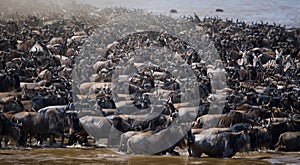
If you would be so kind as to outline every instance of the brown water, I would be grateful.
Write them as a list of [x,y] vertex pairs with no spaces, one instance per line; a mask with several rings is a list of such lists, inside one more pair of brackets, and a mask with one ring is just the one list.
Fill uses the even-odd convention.
[[119,164],[136,165],[155,164],[162,164],[166,165],[181,164],[231,164],[244,164],[242,165],[251,164],[300,164],[300,152],[285,153],[281,152],[261,152],[239,153],[231,159],[219,158],[210,158],[206,157],[196,158],[191,158],[184,154],[181,156],[176,157],[174,156],[160,156],[138,155],[127,155],[103,148],[33,148],[28,148],[24,149],[20,149],[0,150],[0,164],[111,164]]

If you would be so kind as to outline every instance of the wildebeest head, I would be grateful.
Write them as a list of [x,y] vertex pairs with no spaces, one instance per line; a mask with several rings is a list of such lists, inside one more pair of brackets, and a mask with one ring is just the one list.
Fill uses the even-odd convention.
[[52,133],[56,134],[58,133],[63,134],[64,130],[65,130],[65,126],[69,125],[67,123],[67,121],[66,116],[64,112],[61,112],[55,109],[48,109],[45,113],[45,121],[46,119],[49,123],[48,128],[49,128],[49,132]]
[[18,127],[18,126],[14,124],[15,125],[13,125],[9,128],[7,136],[11,138],[17,145],[24,145],[25,141],[20,137],[23,137],[23,135],[22,135],[20,127]]
[[14,123],[8,120],[2,112],[0,115],[0,135],[8,136],[11,139],[18,145],[19,145],[19,141],[21,137],[21,130],[16,123]]
[[111,118],[113,126],[118,130],[122,132],[126,132],[132,129],[132,127],[130,123],[122,118],[121,116],[115,115],[117,116],[113,116],[112,120]]
[[230,138],[233,148],[235,151],[236,152],[246,152],[250,150],[250,137],[245,131],[242,131],[238,132],[233,132],[229,135],[232,137]]
[[251,129],[252,128],[251,124],[247,123],[236,123],[238,124],[234,124],[234,125],[230,127],[233,132],[247,131]]
[[80,126],[79,118],[76,112],[70,111],[68,111],[66,112],[67,124],[69,128],[69,132],[71,133],[76,132],[78,132],[80,128]]
[[149,126],[151,130],[162,129],[167,127],[171,124],[172,120],[172,118],[168,116],[164,115],[160,115],[150,121],[150,126]]
[[272,137],[269,131],[265,128],[259,126],[255,126],[257,127],[253,127],[250,131],[249,134],[251,142],[250,145],[252,150],[263,149],[268,149],[272,141]]

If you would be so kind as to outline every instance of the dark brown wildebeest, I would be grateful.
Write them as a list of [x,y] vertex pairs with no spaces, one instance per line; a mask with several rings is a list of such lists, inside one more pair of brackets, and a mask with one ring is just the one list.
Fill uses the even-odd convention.
[[269,149],[270,145],[272,141],[272,137],[271,133],[267,130],[268,129],[263,127],[257,126],[256,126],[251,129],[250,128],[249,134],[251,142],[250,144],[251,148],[251,150],[257,151],[259,149]]
[[40,110],[40,109],[48,106],[65,105],[67,104],[67,99],[65,97],[61,97],[54,95],[49,95],[45,96],[37,96],[31,99],[32,108],[36,111]]
[[70,145],[77,143],[77,142],[82,145],[88,145],[88,141],[87,139],[88,133],[84,130],[83,126],[80,123],[77,113],[74,111],[70,110],[66,112],[68,122],[69,132],[68,130],[69,135],[69,139],[67,144]]
[[20,80],[18,74],[14,74],[12,72],[6,73],[5,74],[1,73],[0,74],[0,92],[7,92],[12,91],[19,88],[20,86]]
[[230,126],[238,123],[242,123],[246,122],[245,115],[237,111],[230,111],[230,112],[221,117],[219,122],[218,123],[217,127],[230,127]]
[[10,111],[19,112],[24,110],[24,107],[19,97],[18,96],[14,97],[16,96],[11,96],[7,97],[4,97],[0,99],[0,108],[2,112],[8,112]]
[[294,122],[286,119],[284,120],[279,122],[275,122],[268,125],[267,128],[270,133],[272,136],[272,141],[270,147],[270,149],[275,149],[275,146],[278,141],[279,138],[282,133],[290,131],[291,132],[293,132],[300,131],[300,123]]
[[204,128],[221,127],[229,127],[235,124],[240,123],[250,123],[251,121],[245,115],[240,112],[236,111],[230,111],[229,113],[225,114],[208,114],[198,117],[196,120],[198,128]]
[[250,147],[250,139],[249,135],[245,131],[235,132],[230,131],[230,129],[222,128],[210,128],[203,131],[199,134],[194,135],[195,137],[195,141],[191,146],[192,156],[196,157],[200,157],[203,153],[211,157],[233,157],[236,153],[237,152],[244,152],[249,151]]
[[115,127],[117,129],[122,132],[126,132],[132,130],[140,131],[145,130],[150,130],[154,131],[159,130],[166,127],[171,124],[172,120],[169,116],[156,113],[148,113],[150,114],[142,115],[114,115],[113,119],[112,117],[113,124]]
[[50,145],[54,144],[53,143],[53,136],[58,136],[62,137],[62,140],[61,145],[63,145],[64,137],[65,123],[66,121],[64,112],[62,112],[54,108],[51,108],[46,110],[38,112],[21,112],[14,115],[13,114],[12,121],[14,122],[18,122],[22,123],[24,130],[25,135],[24,135],[26,140],[28,135],[29,135],[29,143],[31,143],[31,137],[34,136],[38,139],[42,141],[45,137],[51,136],[50,141]]
[[[16,124],[12,122],[7,118],[6,117],[1,111],[0,113],[0,139],[4,136],[5,136],[11,139],[18,145],[23,145],[20,140],[21,138],[21,132],[20,128]],[[0,148],[2,147],[1,144],[1,140],[0,143]]]
[[115,103],[111,94],[100,94],[98,95],[97,96],[97,105],[99,106],[103,109],[116,109],[116,107]]
[[300,151],[300,133],[299,131],[297,132],[288,132],[282,133],[279,137],[278,141],[274,146],[276,150],[289,151]]
[[206,114],[201,116],[196,119],[196,124],[198,128],[207,128],[216,127],[218,124],[220,120],[224,115],[225,117],[225,114]]

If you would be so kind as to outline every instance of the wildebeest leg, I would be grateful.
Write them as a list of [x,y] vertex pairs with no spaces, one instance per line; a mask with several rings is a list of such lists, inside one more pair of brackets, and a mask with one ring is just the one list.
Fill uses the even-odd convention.
[[67,145],[72,145],[76,143],[78,141],[74,132],[72,132],[69,137],[69,139]]
[[33,144],[31,142],[31,140],[32,136],[33,135],[29,134],[29,145]]
[[190,154],[194,157],[201,157],[202,153],[199,148],[197,148],[191,151],[193,152]]
[[178,152],[174,151],[176,145],[174,145],[169,148],[165,150],[155,154],[153,155],[166,155],[166,153],[168,153],[173,156],[180,156],[180,154]]
[[63,133],[62,132],[62,137],[61,146],[63,146],[64,145],[64,141],[65,137]]
[[189,156],[192,156],[191,147],[191,146],[195,141],[195,136],[192,134],[191,129],[187,132],[187,138],[188,148],[188,152]]
[[8,145],[9,139],[6,135],[4,138],[4,142],[7,147]]
[[168,152],[173,156],[180,156],[179,152],[175,151],[174,148],[175,150],[175,145],[173,146],[166,151]]
[[230,158],[235,155],[235,151],[234,153],[233,149],[230,144],[226,139],[225,141],[225,145],[224,150],[222,154],[223,157],[227,157]]
[[82,145],[89,145],[88,142],[87,136],[82,136],[77,138],[79,138],[79,143]]
[[77,143],[75,142],[79,142],[79,144],[84,145],[82,144],[87,144],[88,142],[87,138],[88,134],[83,130],[79,131],[81,132],[72,132],[70,136],[69,135],[68,145],[71,145]]
[[18,142],[20,146],[25,146],[26,142],[26,137],[24,132],[22,129],[20,139],[19,138]]
[[0,148],[2,148],[2,136],[0,134]]
[[54,136],[52,133],[49,138],[49,145],[51,146],[55,143],[54,140],[55,142]]
[[89,145],[88,142],[88,137],[87,139],[88,135],[85,130],[83,130],[75,134],[76,143],[78,140],[79,144],[84,145]]
[[275,151],[279,151],[279,147],[281,143],[283,140],[282,141],[282,136],[279,136],[278,140],[276,144],[274,146]]
[[189,158],[190,157],[192,157],[191,146],[189,144],[188,149]]
[[44,135],[39,135],[37,136],[36,137],[36,141],[37,145],[40,144],[38,145],[43,145],[43,142],[45,138],[47,141],[47,137]]
[[158,156],[166,155],[167,152],[166,151],[162,151],[154,154],[152,155],[160,155]]
[[19,139],[24,141],[22,142],[24,146],[28,145],[27,141],[28,142],[27,140],[28,136],[24,131],[22,136],[21,134],[21,138],[23,139]]

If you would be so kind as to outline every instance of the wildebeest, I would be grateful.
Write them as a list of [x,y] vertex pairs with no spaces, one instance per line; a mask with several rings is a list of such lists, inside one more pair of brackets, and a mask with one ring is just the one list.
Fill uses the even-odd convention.
[[286,118],[284,121],[272,123],[267,126],[268,131],[269,131],[272,136],[272,141],[270,145],[270,149],[275,149],[275,146],[278,141],[279,138],[282,133],[290,131],[294,132],[296,131],[300,131],[300,123],[295,122],[291,121],[288,121]]
[[38,112],[23,112],[25,111],[16,114],[12,116],[12,121],[14,122],[18,122],[22,123],[25,135],[24,135],[26,140],[29,134],[29,143],[31,143],[31,137],[33,136],[37,138],[37,140],[43,141],[42,140],[50,135],[50,145],[52,145],[53,144],[54,136],[58,136],[62,137],[61,145],[63,145],[64,137],[65,126],[66,124],[65,116],[64,112],[62,112],[54,108],[49,109]]
[[[96,144],[101,144],[100,140],[103,139],[108,139],[108,143],[107,144],[108,146],[117,144],[119,143],[119,139],[122,133],[127,131],[131,129],[131,125],[124,121],[114,117],[115,116],[100,117],[102,116],[84,116],[79,119],[80,123],[87,132],[93,137],[96,142]],[[111,136],[114,135],[115,137]]]
[[217,127],[229,127],[235,124],[240,123],[247,123],[251,122],[247,117],[247,116],[237,111],[230,111],[230,112],[221,117],[218,123]]
[[78,142],[79,144],[84,145],[88,145],[88,140],[87,138],[88,134],[84,129],[82,125],[80,123],[78,116],[76,112],[70,110],[66,112],[68,123],[69,132],[68,130],[69,135],[69,139],[67,144],[70,145],[71,145]]
[[201,116],[196,119],[196,123],[198,128],[207,128],[216,127],[218,124],[221,118],[222,117],[226,115],[224,114],[208,114]]
[[200,128],[204,128],[221,127],[229,127],[235,124],[240,123],[244,123],[244,122],[248,123],[250,122],[245,115],[237,111],[230,111],[229,113],[223,114],[208,114],[198,117],[196,120],[199,129]]
[[0,108],[2,112],[8,112],[10,111],[19,112],[25,109],[24,108],[24,107],[19,97],[18,96],[14,97],[16,96],[11,96],[5,97],[4,95],[4,97],[0,99]]
[[114,115],[113,120],[112,118],[114,126],[119,130],[119,131],[124,132],[131,130],[141,131],[144,130],[151,130],[153,131],[160,130],[160,129],[168,127],[171,123],[172,122],[172,118],[166,115],[155,113],[148,113],[150,114],[140,115]]
[[99,94],[97,97],[97,105],[104,109],[116,109],[116,107],[115,103],[111,94]]
[[152,135],[153,133],[153,131],[145,131],[147,132],[141,131],[130,131],[126,132],[121,135],[119,147],[119,151],[122,152],[127,152],[127,143],[130,138],[135,135],[139,135],[138,134],[146,136],[147,135]]
[[48,95],[46,96],[37,96],[31,99],[32,108],[36,111],[37,111],[42,108],[49,106],[64,105],[68,104],[67,103],[67,99],[65,97],[61,97],[54,95]]
[[[22,136],[20,128],[18,127],[16,123],[11,122],[1,111],[0,114],[0,139],[3,137],[7,137],[11,139],[18,145],[23,145],[23,142],[19,140],[23,140],[22,139],[21,135]],[[1,142],[0,140],[0,149],[2,147]]]
[[[129,136],[127,138],[127,143],[125,148],[127,148],[127,153],[136,154],[164,154],[167,152],[171,154],[172,155],[179,155],[179,153],[175,151],[174,150],[176,146],[183,148],[187,147],[186,139],[186,135],[188,131],[188,127],[187,127],[183,125],[173,125],[169,127],[170,128],[159,130],[161,131],[155,132],[151,131],[141,132],[136,133],[132,132],[125,133],[124,137],[125,136]],[[121,149],[124,149],[124,144],[121,144]],[[125,142],[126,144],[126,141],[122,141],[123,143]]]
[[251,150],[253,150],[255,151],[259,149],[269,149],[272,141],[272,137],[271,133],[267,130],[267,128],[262,127],[258,126],[254,126],[256,127],[251,128],[249,132],[250,140],[251,141],[250,144]]
[[195,141],[191,146],[192,156],[196,157],[200,157],[203,153],[211,157],[233,157],[236,153],[237,152],[244,152],[249,151],[250,145],[250,138],[248,134],[244,131],[236,132],[232,132],[227,130],[223,131],[217,131],[221,128],[208,128],[200,133],[201,134],[195,134]]
[[278,141],[274,146],[276,150],[289,151],[299,151],[300,149],[300,133],[299,131],[297,132],[287,132],[283,133],[279,136]]
[[16,74],[10,73],[6,74],[0,73],[0,92],[5,92],[12,91],[20,87],[20,80],[18,75]]

